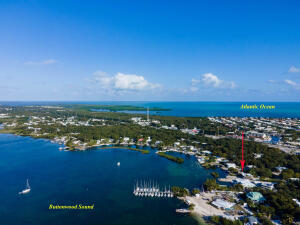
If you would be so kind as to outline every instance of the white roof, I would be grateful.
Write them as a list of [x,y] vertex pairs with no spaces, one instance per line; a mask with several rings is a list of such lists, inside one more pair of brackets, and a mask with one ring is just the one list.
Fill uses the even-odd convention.
[[226,163],[226,164],[228,168],[233,167],[231,168],[236,168],[236,164],[234,163]]
[[242,184],[242,186],[247,187],[255,187],[256,185],[249,180],[247,179],[236,178],[235,180],[237,184],[238,183]]
[[223,208],[225,209],[233,207],[235,204],[236,203],[229,202],[221,199],[217,199],[211,203],[213,204],[213,205],[219,208]]

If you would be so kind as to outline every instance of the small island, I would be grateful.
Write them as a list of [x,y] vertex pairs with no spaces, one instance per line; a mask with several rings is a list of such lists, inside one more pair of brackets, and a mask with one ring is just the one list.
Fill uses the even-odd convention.
[[177,157],[167,154],[163,152],[157,152],[158,155],[165,158],[180,164],[184,162],[184,159],[179,157]]

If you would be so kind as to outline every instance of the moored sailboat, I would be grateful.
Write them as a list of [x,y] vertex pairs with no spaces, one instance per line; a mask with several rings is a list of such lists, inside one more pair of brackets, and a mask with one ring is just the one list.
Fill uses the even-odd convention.
[[20,192],[18,193],[21,194],[26,194],[30,192],[31,190],[28,179],[27,178],[26,188]]

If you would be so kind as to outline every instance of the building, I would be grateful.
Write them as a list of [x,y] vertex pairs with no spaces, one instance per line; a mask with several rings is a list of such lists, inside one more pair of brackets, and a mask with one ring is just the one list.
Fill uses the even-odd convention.
[[300,201],[297,199],[293,199],[293,200],[300,208]]
[[264,196],[259,192],[249,192],[246,194],[247,198],[248,198],[252,201],[257,203],[264,202],[265,200]]
[[266,134],[257,132],[258,131],[248,131],[244,134],[247,135],[249,137],[264,138],[266,138]]
[[233,180],[233,183],[236,184],[240,184],[244,187],[249,188],[255,187],[256,185],[248,179],[236,178],[237,179]]
[[270,182],[258,182],[260,183],[256,183],[258,187],[259,187],[269,190],[273,190],[274,188],[274,183]]
[[211,151],[205,150],[201,152],[206,155],[211,155],[213,153],[209,152]]
[[259,224],[259,223],[256,217],[252,216],[249,216],[248,219],[248,223],[245,224],[248,225],[252,225]]
[[237,167],[235,163],[226,163],[227,168],[232,168],[236,169]]
[[252,179],[253,177],[253,175],[249,173],[240,172],[239,174],[244,178],[248,178]]
[[286,167],[282,167],[278,166],[279,167],[275,167],[277,171],[281,173],[282,171],[288,169]]
[[229,202],[222,199],[218,199],[214,200],[211,204],[216,207],[221,209],[230,210],[235,204],[236,203]]

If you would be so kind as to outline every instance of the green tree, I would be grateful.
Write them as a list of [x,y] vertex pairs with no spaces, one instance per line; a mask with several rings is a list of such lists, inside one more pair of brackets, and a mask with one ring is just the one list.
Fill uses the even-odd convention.
[[288,169],[284,170],[281,174],[282,178],[286,180],[290,178],[294,177],[294,170],[290,169]]
[[204,184],[205,189],[209,191],[214,190],[216,190],[219,186],[219,185],[216,181],[215,179],[207,179]]
[[195,195],[200,193],[200,190],[196,188],[195,187],[192,191],[192,194]]
[[289,225],[293,223],[294,219],[295,218],[291,215],[289,214],[285,214],[287,215],[284,215],[282,221],[283,225]]
[[212,172],[211,174],[214,178],[218,178],[219,177],[219,173],[217,172]]

